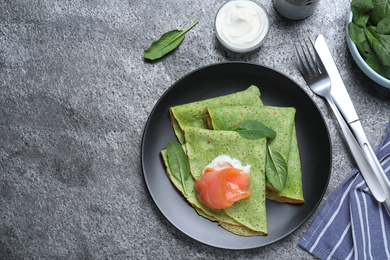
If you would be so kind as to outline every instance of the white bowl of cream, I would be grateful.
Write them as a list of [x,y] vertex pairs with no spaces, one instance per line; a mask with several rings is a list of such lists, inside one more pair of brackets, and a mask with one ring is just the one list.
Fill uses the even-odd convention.
[[236,52],[248,52],[254,50],[262,45],[268,34],[270,26],[270,23],[268,13],[262,5],[254,0],[231,0],[222,5],[218,11],[215,20],[215,29],[218,40],[227,48]]

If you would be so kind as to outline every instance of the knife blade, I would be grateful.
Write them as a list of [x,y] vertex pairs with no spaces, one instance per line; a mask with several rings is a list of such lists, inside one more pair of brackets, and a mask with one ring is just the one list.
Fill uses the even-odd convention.
[[350,97],[328,47],[324,37],[320,33],[315,41],[314,46],[330,77],[332,86],[331,95],[335,102],[337,107],[348,124],[360,146],[376,177],[380,182],[385,193],[386,199],[384,203],[386,209],[390,216],[390,182],[386,176],[381,165],[376,156],[366,136]]
[[320,34],[316,39],[314,44],[317,51],[331,79],[332,87],[331,91],[331,95],[339,110],[345,119],[347,123],[353,122],[359,119],[353,104],[344,84],[340,74],[331,54],[324,37]]

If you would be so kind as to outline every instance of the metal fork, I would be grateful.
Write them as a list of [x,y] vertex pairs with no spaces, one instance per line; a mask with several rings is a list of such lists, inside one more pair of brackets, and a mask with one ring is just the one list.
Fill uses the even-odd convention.
[[375,199],[380,202],[385,202],[384,205],[390,216],[390,201],[386,199],[386,194],[374,170],[370,165],[368,160],[364,154],[361,147],[336,106],[331,95],[331,80],[312,42],[309,39],[298,44],[294,44],[298,60],[298,67],[307,84],[314,93],[322,97],[327,101],[334,113],[337,119],[352,154],[366,182],[366,183]]

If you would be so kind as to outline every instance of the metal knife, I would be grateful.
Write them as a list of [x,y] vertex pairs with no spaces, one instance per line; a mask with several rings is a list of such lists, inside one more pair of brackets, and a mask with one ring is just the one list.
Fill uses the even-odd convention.
[[339,72],[324,38],[320,33],[316,39],[314,45],[330,77],[332,86],[331,95],[335,102],[337,107],[343,116],[349,126],[360,146],[365,156],[382,186],[386,196],[384,204],[387,211],[390,216],[390,182],[384,172],[382,167],[375,154],[366,136],[350,97],[343,82]]

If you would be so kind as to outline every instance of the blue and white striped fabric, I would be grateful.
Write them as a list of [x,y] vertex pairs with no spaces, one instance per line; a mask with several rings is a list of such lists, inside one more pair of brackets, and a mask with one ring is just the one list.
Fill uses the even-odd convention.
[[[334,192],[330,197],[321,211],[315,219],[304,236],[300,240],[299,245],[320,259],[390,259],[390,218],[384,207],[373,198],[366,184],[358,170],[354,169]],[[375,152],[388,178],[390,178],[390,124],[384,138],[378,147]]]

